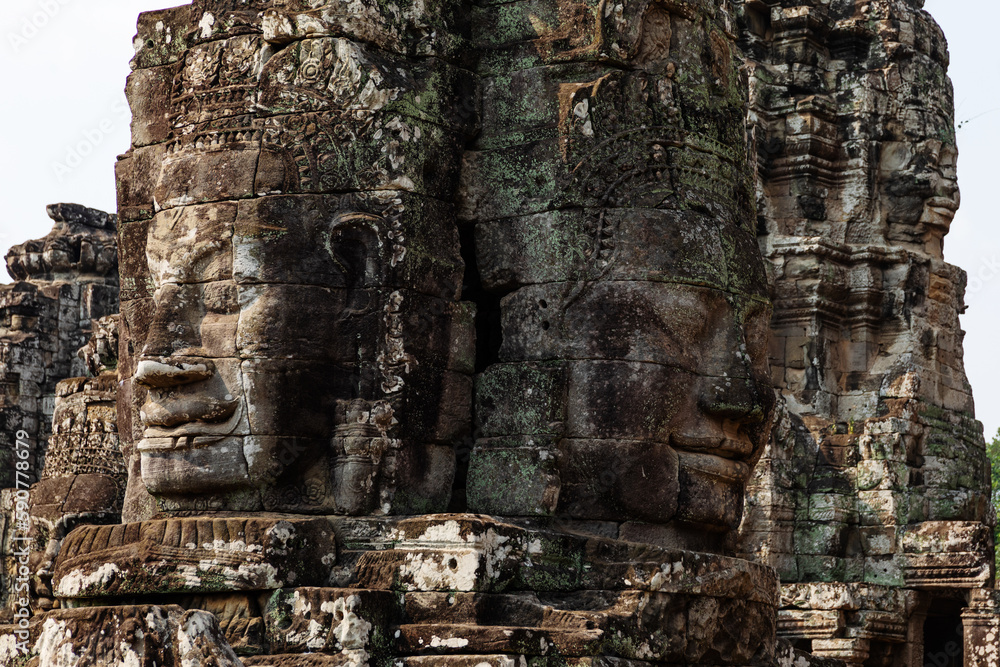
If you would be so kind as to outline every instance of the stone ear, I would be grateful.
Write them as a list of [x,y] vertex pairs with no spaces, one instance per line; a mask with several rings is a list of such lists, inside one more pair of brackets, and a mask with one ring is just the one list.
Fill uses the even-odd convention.
[[379,216],[361,212],[345,212],[337,215],[331,223],[329,232],[330,236],[329,246],[334,261],[343,271],[345,287],[352,289],[375,288],[385,286],[388,282],[388,271],[391,248],[386,232],[384,219]]

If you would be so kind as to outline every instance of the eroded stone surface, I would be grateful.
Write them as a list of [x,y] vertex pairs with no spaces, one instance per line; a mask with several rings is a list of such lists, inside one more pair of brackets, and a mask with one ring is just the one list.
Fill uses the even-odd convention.
[[[774,620],[775,582],[770,571],[736,559],[684,552],[668,552],[657,548],[529,530],[466,514],[365,524],[353,519],[341,526],[343,539],[361,554],[352,588],[314,588],[279,591],[267,605],[266,620],[273,649],[338,651],[343,655],[363,649],[374,657],[387,646],[393,655],[445,655],[513,653],[544,661],[549,656],[565,658],[609,655],[668,662],[739,664],[768,655]],[[355,542],[364,532],[376,536],[363,543]]]
[[[456,514],[405,519],[342,519],[336,526],[339,566],[331,572],[327,562],[305,563],[293,572],[290,561],[317,550],[291,536],[278,547],[268,546],[267,535],[291,523],[304,535],[323,520],[275,522],[261,537],[265,524],[236,519],[174,519],[137,526],[79,528],[66,539],[58,558],[53,587],[64,604],[114,604],[117,599],[179,600],[187,607],[214,612],[229,647],[244,655],[274,654],[274,659],[299,665],[291,655],[316,651],[335,656],[345,664],[388,664],[402,656],[514,653],[534,661],[612,655],[641,661],[736,665],[771,660],[778,586],[772,570],[741,560],[520,527],[481,516]],[[220,537],[220,530],[242,526],[241,538],[264,547],[258,558]],[[185,539],[205,541],[202,545],[175,546]],[[269,664],[261,656],[246,664]],[[270,577],[254,576],[266,568]]]
[[54,604],[51,582],[53,560],[60,550],[62,541],[73,528],[81,524],[119,524],[127,476],[117,433],[117,314],[94,321],[94,331],[88,344],[78,351],[78,357],[85,360],[94,377],[68,379],[57,383],[51,436],[41,479],[30,488],[28,540],[18,542],[16,547],[30,549],[31,591],[32,607],[49,610]]
[[111,598],[146,594],[195,593],[271,590],[287,586],[325,583],[328,571],[336,559],[336,549],[330,525],[323,519],[269,517],[252,517],[167,519],[111,526],[82,526],[73,531],[64,542],[53,577],[53,589],[59,598]]
[[759,166],[757,189],[759,243],[772,268],[774,305],[769,352],[772,378],[780,400],[779,419],[751,484],[742,534],[743,552],[774,566],[785,583],[778,631],[819,655],[858,664],[925,664],[956,659],[944,649],[961,623],[958,613],[976,589],[993,585],[988,507],[989,477],[980,424],[974,420],[971,392],[963,369],[960,313],[964,311],[965,272],[943,261],[943,241],[959,203],[953,105],[945,38],[920,2],[746,2],[740,3],[741,42],[751,74],[751,116]]
[[127,89],[134,116],[133,148],[118,165],[125,282],[130,288],[122,307],[128,354],[122,365],[128,425],[123,437],[133,473],[125,514],[132,520],[149,516],[149,492],[163,511],[286,511],[307,514],[401,514],[446,510],[455,469],[454,445],[469,433],[474,347],[472,305],[460,302],[463,267],[453,201],[464,138],[475,119],[455,102],[473,93],[473,74],[443,58],[464,40],[442,7],[381,8],[259,3],[220,11],[197,5],[143,15],[139,35],[149,35],[138,53]]
[[52,667],[92,667],[112,665],[151,667],[241,667],[242,663],[229,646],[219,628],[217,620],[212,614],[197,610],[187,611],[176,605],[164,606],[129,606],[58,610],[32,621],[27,653],[19,652],[11,640],[17,636],[10,633],[0,634],[0,659],[7,665],[25,664]]
[[[4,616],[10,613],[20,564],[14,554],[27,546],[26,540],[15,545],[15,535],[27,540],[30,528],[28,497],[13,497],[54,470],[65,468],[65,457],[78,448],[77,461],[100,459],[102,451],[116,452],[114,380],[93,380],[85,387],[58,384],[66,378],[87,374],[88,364],[76,354],[94,330],[102,328],[94,322],[118,310],[116,216],[74,204],[55,204],[46,209],[55,224],[48,236],[13,247],[6,255],[8,270],[15,283],[0,286],[0,459],[4,464],[0,484],[8,501],[2,526],[3,583],[0,587],[0,603]],[[52,506],[33,537],[39,551],[44,551],[46,533],[64,512]],[[81,509],[80,500],[89,494],[81,485],[71,499],[67,488],[51,489],[50,504],[68,503]],[[115,500],[106,498],[106,489],[95,490],[98,506],[113,505]],[[120,469],[112,458],[97,465],[101,472]],[[56,460],[48,461],[50,447]]]
[[477,379],[475,409],[478,437],[470,462],[468,491],[469,509],[503,515],[564,516],[583,521],[642,522],[662,527],[643,536],[667,545],[716,550],[740,521],[744,485],[764,443],[773,403],[765,363],[766,332],[770,311],[765,277],[753,236],[753,206],[745,139],[745,91],[728,3],[625,2],[600,8],[596,3],[517,2],[478,9],[476,27],[496,23],[504,29],[473,32],[480,45],[479,71],[483,87],[482,132],[464,158],[460,215],[475,223],[477,260],[485,288],[498,295],[502,341],[494,362]]
[[[40,477],[51,431],[56,383],[63,379],[86,374],[86,365],[76,357],[78,349],[86,343],[93,328],[92,321],[118,312],[116,216],[74,204],[53,204],[46,209],[54,224],[51,232],[42,239],[29,241],[10,249],[6,256],[8,272],[16,281],[0,289],[0,311],[3,315],[0,343],[2,354],[0,365],[4,386],[2,410],[3,423],[2,450],[13,456],[17,434],[23,431],[31,454],[32,483]],[[15,487],[13,458],[3,473],[3,487]]]

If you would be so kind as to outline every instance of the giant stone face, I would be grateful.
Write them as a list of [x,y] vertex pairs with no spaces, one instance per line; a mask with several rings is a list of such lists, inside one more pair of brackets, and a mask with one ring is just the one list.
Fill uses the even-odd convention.
[[[462,121],[453,118],[449,88],[467,85],[444,61],[428,66],[333,36],[303,40],[278,48],[253,35],[234,35],[191,47],[178,62],[136,71],[128,90],[137,113],[133,152],[119,166],[121,202],[125,211],[126,324],[128,330],[132,435],[139,464],[133,470],[163,511],[277,511],[357,514],[444,511],[451,492],[456,445],[471,428],[472,308],[458,301],[462,270],[453,206],[444,201],[455,186]],[[128,207],[133,192],[151,192],[153,205]],[[441,98],[412,108],[431,85]]]
[[[766,441],[774,399],[767,366],[768,288],[756,238],[752,171],[746,152],[745,84],[731,40],[726,3],[623,3],[620,14],[591,22],[582,13],[575,33],[543,29],[550,16],[533,17],[521,43],[505,32],[483,62],[483,129],[464,165],[463,215],[475,221],[477,258],[484,286],[497,296],[503,337],[490,366],[477,379],[475,416],[478,439],[470,461],[469,504],[473,510],[504,515],[557,516],[568,529],[704,550],[724,549],[725,535],[740,523],[745,485]],[[496,24],[508,25],[518,10],[496,8]],[[512,69],[499,54],[521,58]]]
[[124,308],[132,348],[130,393],[141,482],[165,511],[258,510],[369,515],[468,510],[513,517],[555,517],[574,530],[617,523],[623,536],[707,548],[739,522],[744,484],[766,438],[773,401],[766,368],[767,286],[754,236],[753,194],[746,154],[745,91],[726,10],[672,2],[634,2],[617,14],[529,17],[521,5],[487,7],[469,17],[441,9],[352,16],[288,3],[222,21],[173,60],[141,49],[129,92],[136,115],[133,151],[119,166],[128,284],[139,286]]
[[[140,411],[143,438],[138,444],[143,482],[152,493],[180,504],[197,497],[201,506],[235,508],[258,506],[354,512],[375,510],[375,459],[400,446],[390,436],[397,422],[390,399],[400,380],[392,369],[410,362],[403,345],[393,348],[393,321],[406,299],[402,292],[384,286],[393,248],[386,218],[353,210],[329,210],[321,200],[272,197],[259,201],[182,207],[161,213],[150,222],[147,255],[153,286],[154,313],[137,362],[134,380],[149,391]],[[364,479],[350,479],[341,460],[349,455],[337,434],[349,431],[358,454],[370,458]],[[392,195],[378,194],[364,204],[393,208]],[[365,500],[352,498],[342,483],[368,487]]]
[[[327,265],[326,275],[317,271],[314,284],[262,282],[254,257],[264,243],[259,234],[266,222],[257,217],[239,221],[238,204],[179,208],[159,215],[151,222],[148,258],[153,281],[155,313],[134,378],[150,390],[141,412],[144,439],[140,443],[143,481],[152,492],[167,495],[231,493],[274,485],[289,464],[298,462],[304,451],[321,459],[332,436],[337,397],[348,398],[361,378],[352,363],[359,353],[358,327],[368,303],[348,303],[365,297],[364,289],[347,281],[362,281],[364,267],[350,267],[350,248],[343,238],[344,227],[336,216],[296,241],[317,266]],[[361,268],[361,275],[346,276],[350,268]],[[342,257],[349,266],[337,266]],[[313,491],[325,492],[321,483]]]

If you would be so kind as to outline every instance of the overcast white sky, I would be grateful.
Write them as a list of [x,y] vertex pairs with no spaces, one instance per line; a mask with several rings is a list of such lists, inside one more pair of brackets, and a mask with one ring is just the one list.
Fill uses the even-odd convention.
[[[0,181],[3,185],[0,213],[0,256],[13,244],[44,236],[52,226],[43,209],[48,203],[73,202],[114,212],[114,158],[129,147],[129,115],[123,92],[138,12],[182,4],[166,0],[5,0],[0,7],[0,61],[5,81],[0,116],[5,132],[0,139]],[[995,222],[1000,183],[997,179],[1000,148],[1000,68],[996,64],[996,26],[1000,25],[1000,3],[996,0],[927,0],[926,6],[948,34],[952,57],[951,75],[955,83],[960,156],[959,173],[963,202],[946,242],[946,259],[969,271],[970,285],[963,325],[966,330],[966,368],[976,396],[977,414],[990,438],[1000,426],[1000,228]]]

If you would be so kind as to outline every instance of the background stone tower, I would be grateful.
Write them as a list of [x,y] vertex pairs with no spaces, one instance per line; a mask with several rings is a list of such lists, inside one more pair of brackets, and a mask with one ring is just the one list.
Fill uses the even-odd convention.
[[[53,432],[53,420],[80,387],[58,384],[67,378],[90,374],[87,360],[77,352],[98,328],[93,321],[118,312],[117,216],[74,204],[53,204],[46,209],[55,226],[46,237],[10,248],[6,256],[8,271],[15,283],[0,286],[0,490],[3,570],[0,576],[0,606],[9,612],[10,595],[15,585],[17,564],[12,552],[19,546],[11,539],[22,528],[15,520],[15,489],[24,490],[63,465],[48,466],[46,458]],[[95,404],[89,409],[62,411],[64,417],[74,412],[72,420],[60,419],[56,427],[58,446],[66,456],[84,459],[87,440],[69,435],[69,431],[93,433],[114,431],[114,392],[117,379],[105,377],[103,415]],[[93,392],[79,395],[76,402],[95,403]],[[15,456],[16,448],[29,455],[26,460]],[[108,435],[113,441],[111,451],[118,449],[116,436]],[[87,495],[81,487],[76,490],[77,497]],[[49,501],[63,503],[66,497]],[[22,471],[14,463],[22,463]]]
[[11,248],[6,255],[8,272],[16,282],[0,286],[0,422],[0,487],[14,487],[12,455],[15,435],[22,430],[28,434],[32,447],[30,469],[36,473],[31,480],[36,481],[41,473],[54,410],[56,383],[65,378],[86,375],[86,362],[76,354],[91,335],[92,321],[118,312],[118,271],[116,234],[117,216],[74,204],[53,204],[46,209],[55,224],[49,235]]
[[943,240],[959,203],[952,96],[945,37],[919,1],[743,2],[742,41],[752,76],[751,101],[758,153],[758,236],[770,269],[774,301],[770,361],[782,408],[776,428],[751,485],[742,536],[745,552],[776,568],[783,582],[779,632],[815,654],[868,665],[962,664],[962,634],[967,654],[985,641],[976,607],[993,604],[984,589],[993,583],[989,468],[962,360],[964,272],[942,261]]

